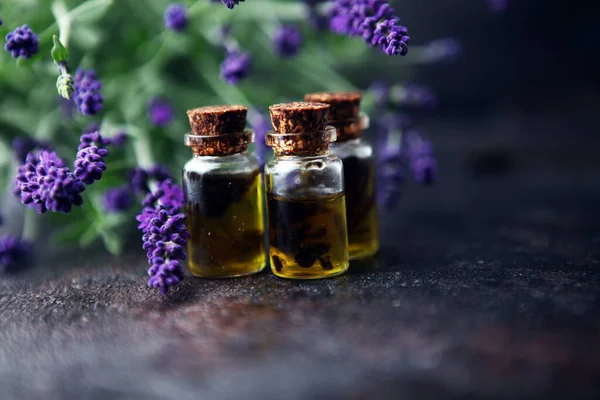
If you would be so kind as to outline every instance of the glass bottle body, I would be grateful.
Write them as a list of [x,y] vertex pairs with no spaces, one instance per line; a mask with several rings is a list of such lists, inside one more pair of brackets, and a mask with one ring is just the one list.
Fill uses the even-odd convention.
[[331,152],[339,157],[344,165],[344,173],[349,250],[350,259],[359,259],[373,256],[379,249],[377,209],[375,195],[375,161],[372,147],[358,138],[343,142],[336,142],[331,145]]
[[316,279],[339,275],[347,270],[349,263],[342,161],[337,157],[330,154],[320,156],[280,156],[269,162],[265,167],[270,255],[271,267],[274,274],[283,278],[298,279]]
[[264,250],[264,225],[262,207],[262,180],[257,161],[245,152],[228,156],[197,156],[187,162],[183,169],[183,185],[188,229],[191,235],[188,245],[188,262],[191,273],[196,277],[221,278],[248,275],[261,271],[266,266],[266,258]]

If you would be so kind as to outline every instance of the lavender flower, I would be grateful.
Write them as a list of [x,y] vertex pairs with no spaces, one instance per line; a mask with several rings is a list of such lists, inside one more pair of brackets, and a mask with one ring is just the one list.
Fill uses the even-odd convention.
[[254,109],[250,109],[248,113],[248,119],[253,131],[255,135],[255,155],[259,163],[261,171],[264,168],[266,155],[270,148],[266,144],[265,140],[267,131],[271,130],[271,124],[269,119],[264,115]]
[[164,16],[164,23],[167,28],[174,31],[179,32],[184,30],[188,23],[188,18],[187,11],[184,5],[180,4],[170,4],[165,11]]
[[186,259],[185,247],[189,236],[185,224],[185,215],[178,212],[183,204],[183,193],[180,187],[170,181],[164,181],[155,192],[148,195],[144,202],[145,207],[137,219],[140,223],[138,227],[143,233],[143,249],[146,250],[150,266],[148,273],[150,277],[147,285],[159,289],[162,294],[166,293],[169,287],[178,284],[183,278],[183,270],[181,262]]
[[95,132],[83,134],[80,139],[81,144],[79,146],[77,156],[74,165],[75,168],[74,175],[87,185],[92,184],[93,182],[101,179],[103,172],[107,169],[104,159],[108,154],[108,150],[104,148],[105,144],[104,140],[98,131]]
[[85,190],[84,183],[65,167],[64,162],[53,152],[43,150],[39,152],[30,152],[26,159],[26,163],[19,168],[13,193],[20,197],[21,202],[31,208],[36,208],[39,214],[48,211],[67,213],[71,211],[73,205],[78,206],[82,204],[83,200],[80,193]]
[[102,84],[97,78],[95,71],[91,69],[87,71],[79,68],[74,77],[74,93],[73,98],[79,112],[85,116],[92,116],[97,114],[102,110],[103,104],[103,97],[101,93]]
[[414,177],[417,182],[428,185],[434,182],[437,177],[437,162],[433,155],[433,150],[431,142],[423,137],[417,132],[413,130],[410,130],[403,135],[403,141],[409,161],[412,172]]
[[429,62],[447,62],[456,60],[460,54],[462,47],[460,43],[456,39],[452,38],[446,38],[433,41],[426,45],[424,49],[425,56]]
[[171,176],[166,166],[158,164],[155,164],[148,170],[149,176],[153,179],[159,182],[161,182],[171,178]]
[[234,7],[234,6],[239,4],[239,2],[243,2],[246,0],[222,0],[220,1],[228,7],[226,8],[233,9]]
[[23,241],[18,238],[9,235],[0,236],[0,266],[5,268],[6,271],[11,271],[16,264],[21,261],[31,251],[31,245],[28,241]]
[[132,202],[132,194],[129,187],[123,186],[109,189],[105,192],[102,200],[105,211],[110,212],[119,212],[127,210],[131,206]]
[[277,55],[283,58],[293,57],[298,53],[303,41],[301,32],[294,26],[289,25],[287,26],[280,26],[278,30],[275,33],[272,39],[272,43],[274,51]]
[[39,52],[38,38],[34,32],[30,29],[28,25],[24,25],[17,28],[13,31],[8,33],[5,38],[6,39],[5,50],[9,52],[13,58],[18,59],[19,57],[27,59]]
[[379,128],[379,136],[377,150],[378,155],[377,160],[377,201],[380,206],[386,209],[392,209],[397,203],[401,195],[403,185],[406,179],[406,153],[401,138],[402,133],[410,124],[408,117],[403,114],[391,114],[383,117],[378,120]]
[[29,137],[15,137],[13,140],[12,145],[15,155],[19,163],[23,164],[25,161],[28,154],[32,151],[37,148],[46,150],[51,149],[47,142],[33,138]]
[[432,90],[428,87],[412,83],[403,86],[399,85],[395,85],[391,90],[390,96],[394,103],[401,106],[419,108],[431,109],[437,106],[438,99]]
[[170,123],[173,118],[173,110],[170,104],[166,100],[156,97],[154,97],[149,101],[148,106],[148,111],[149,117],[152,123],[156,126],[164,126]]
[[371,46],[377,46],[388,55],[406,55],[408,50],[408,44],[410,40],[406,27],[402,26],[394,11],[385,0],[334,0],[330,12],[330,29],[335,32],[352,36],[360,36]]
[[223,80],[229,84],[234,85],[238,83],[249,75],[251,67],[251,58],[250,53],[245,52],[231,51],[226,56],[220,67],[220,75]]

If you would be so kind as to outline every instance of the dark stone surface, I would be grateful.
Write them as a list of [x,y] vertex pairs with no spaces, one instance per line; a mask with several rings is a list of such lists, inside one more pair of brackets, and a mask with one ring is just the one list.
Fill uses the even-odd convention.
[[223,399],[246,398],[275,399],[344,399],[597,398],[600,394],[600,183],[599,137],[591,135],[573,140],[571,122],[547,115],[510,116],[495,118],[441,121],[430,127],[440,158],[441,181],[435,188],[408,186],[399,211],[385,215],[380,259],[352,266],[352,272],[339,278],[312,282],[283,281],[266,272],[253,277],[228,280],[202,280],[190,278],[165,297],[145,287],[145,266],[141,250],[116,259],[104,255],[45,258],[38,254],[38,265],[16,276],[0,277],[0,399],[43,399]]

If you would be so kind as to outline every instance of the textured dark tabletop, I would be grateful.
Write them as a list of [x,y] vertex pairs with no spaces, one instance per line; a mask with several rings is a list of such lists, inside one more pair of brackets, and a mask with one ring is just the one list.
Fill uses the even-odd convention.
[[19,275],[0,275],[0,399],[308,399],[343,399],[600,398],[600,148],[600,137],[589,132],[573,136],[580,120],[560,118],[551,113],[521,115],[513,111],[484,118],[438,120],[427,129],[435,141],[440,163],[440,183],[431,189],[408,184],[399,210],[385,214],[382,225],[383,246],[379,259],[354,266],[346,276],[316,282],[293,282],[279,279],[267,272],[252,277],[229,280],[202,280],[188,277],[181,286],[165,297],[146,287],[145,265],[137,237],[132,239],[131,252],[119,258],[65,253],[54,257],[38,254],[37,264]]

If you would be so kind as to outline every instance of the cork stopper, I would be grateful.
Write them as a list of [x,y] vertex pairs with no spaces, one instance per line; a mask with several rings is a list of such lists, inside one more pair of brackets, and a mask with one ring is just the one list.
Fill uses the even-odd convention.
[[196,155],[209,156],[221,156],[234,154],[242,152],[247,149],[247,143],[252,141],[252,133],[244,130],[246,123],[247,107],[239,105],[224,105],[220,106],[207,106],[188,110],[187,113],[192,131],[192,135],[186,135],[186,145],[191,147]]
[[329,105],[312,102],[294,102],[271,105],[269,108],[272,124],[275,132],[267,138],[268,143],[277,155],[317,155],[327,153],[329,148],[329,144],[332,140],[331,133],[326,130]]
[[310,93],[305,95],[305,101],[323,103],[330,105],[329,118],[329,124],[335,127],[337,130],[338,141],[345,141],[359,137],[362,132],[363,126],[360,122],[360,109],[361,93],[357,92],[321,92],[319,93]]

